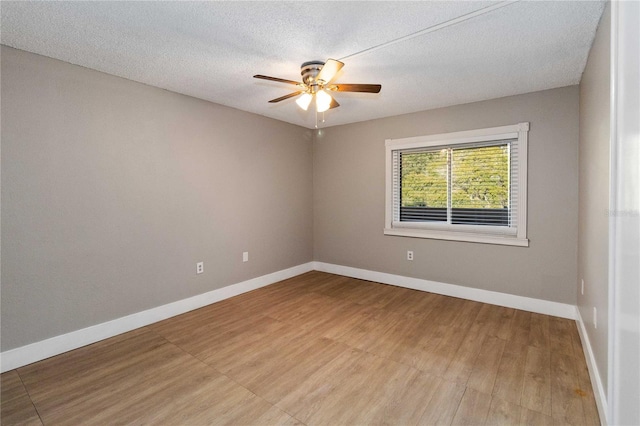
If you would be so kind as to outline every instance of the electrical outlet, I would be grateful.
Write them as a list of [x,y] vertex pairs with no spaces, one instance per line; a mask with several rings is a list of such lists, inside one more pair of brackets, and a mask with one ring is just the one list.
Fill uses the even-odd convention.
[[597,329],[597,311],[596,307],[593,307],[593,320],[594,328]]
[[248,262],[249,258],[249,253],[247,252],[243,252],[243,259],[242,257],[243,262]]
[[407,251],[407,260],[412,261],[413,261],[414,257],[414,255],[413,251]]
[[196,273],[198,274],[202,274],[204,271],[204,262],[198,262],[196,265]]
[[581,294],[584,295],[584,279],[581,279]]

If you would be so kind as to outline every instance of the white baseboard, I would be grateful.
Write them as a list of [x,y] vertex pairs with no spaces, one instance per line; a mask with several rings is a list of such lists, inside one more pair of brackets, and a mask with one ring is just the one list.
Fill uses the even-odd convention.
[[123,317],[110,321],[6,351],[0,354],[0,372],[4,372],[84,346],[223,300],[313,270],[326,272],[455,297],[571,319],[576,319],[576,307],[571,305],[450,284],[320,262],[311,262],[231,285],[202,294]]
[[599,373],[586,328],[578,307],[576,307],[576,320],[584,354],[585,356],[592,385],[599,414],[601,422],[605,426],[609,423],[607,418],[608,408],[607,398],[601,378]]
[[231,285],[202,294],[123,317],[34,343],[0,353],[0,371],[5,372],[35,362],[133,330],[207,305],[305,273],[313,270],[313,261],[290,268]]
[[575,320],[576,309],[574,305],[555,302],[480,289],[403,276],[326,263],[320,262],[313,262],[315,270],[402,287],[429,292],[486,303],[496,305]]

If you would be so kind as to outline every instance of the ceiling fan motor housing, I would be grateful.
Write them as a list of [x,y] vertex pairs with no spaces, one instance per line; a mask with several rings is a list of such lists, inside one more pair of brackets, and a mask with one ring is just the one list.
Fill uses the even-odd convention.
[[302,81],[311,89],[311,93],[315,93],[319,89],[318,84],[315,79],[326,62],[320,61],[310,61],[304,62],[301,66],[301,71]]

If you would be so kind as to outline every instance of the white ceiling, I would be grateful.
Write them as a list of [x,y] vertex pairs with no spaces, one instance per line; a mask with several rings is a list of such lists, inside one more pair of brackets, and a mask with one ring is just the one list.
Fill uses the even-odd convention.
[[[106,1],[76,2],[21,2],[1,1],[1,43],[129,79],[310,128],[315,124],[315,113],[300,111],[293,98],[273,105],[266,102],[295,90],[294,86],[253,79],[255,73],[300,81],[299,67],[303,61],[332,58],[338,59],[499,3],[482,1],[366,2],[126,2]],[[336,93],[341,107],[325,113],[324,127],[570,85],[579,83],[604,5],[603,1],[527,1],[523,0],[454,25],[346,59],[345,65],[335,81],[345,83],[382,83],[381,94]]]

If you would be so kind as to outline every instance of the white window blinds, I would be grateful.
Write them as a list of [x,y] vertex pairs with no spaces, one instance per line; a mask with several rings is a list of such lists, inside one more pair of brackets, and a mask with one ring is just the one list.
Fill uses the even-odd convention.
[[[420,138],[387,141],[388,169],[387,203],[388,213],[385,233],[395,235],[421,236],[405,231],[410,228],[463,233],[492,234],[507,237],[526,238],[524,231],[525,220],[520,217],[523,200],[526,201],[526,175],[522,175],[522,161],[526,170],[526,138],[528,123],[515,126],[506,126],[495,130],[513,130],[492,135],[489,129],[468,132],[460,132],[461,138],[454,138],[459,134],[439,135],[426,138],[422,144]],[[435,139],[442,136],[442,142]]]
[[394,222],[437,222],[456,225],[495,226],[513,228],[517,225],[517,176],[512,175],[517,172],[517,145],[511,141],[497,141],[451,147],[439,147],[424,149],[395,150],[393,158],[394,192]]

